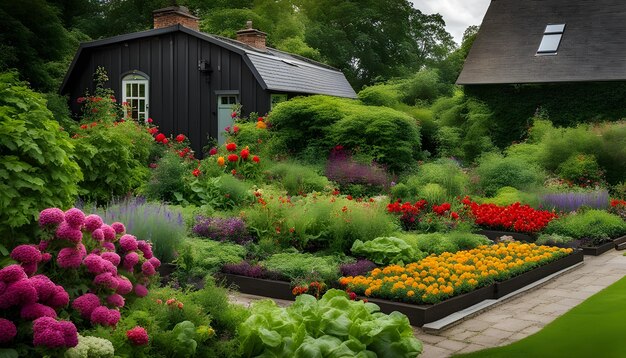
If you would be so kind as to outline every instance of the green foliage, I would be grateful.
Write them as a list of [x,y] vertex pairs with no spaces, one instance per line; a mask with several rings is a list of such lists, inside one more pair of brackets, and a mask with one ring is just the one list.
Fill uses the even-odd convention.
[[238,126],[239,130],[236,135],[230,137],[231,141],[235,142],[239,148],[249,147],[250,152],[265,157],[266,155],[266,145],[272,133],[267,129],[257,128],[257,118],[250,118],[250,122],[244,122],[236,121],[234,124]]
[[426,234],[400,234],[400,238],[404,240],[413,247],[428,254],[440,254],[444,252],[454,253],[459,251],[472,249],[482,245],[490,245],[492,242],[484,236],[461,231],[454,231],[445,233],[438,232]]
[[193,169],[190,163],[181,158],[173,151],[166,151],[162,157],[157,162],[156,168],[152,170],[149,180],[142,189],[142,191],[148,199],[175,203],[180,202],[179,198],[183,198],[189,189],[189,183],[186,179]]
[[565,245],[569,243],[574,240],[572,237],[555,234],[540,234],[538,238],[535,242],[535,244],[540,245],[548,245],[552,246],[561,245]]
[[13,246],[16,240],[21,238],[17,230],[34,221],[41,210],[50,207],[67,207],[73,203],[78,191],[76,182],[82,179],[81,170],[74,160],[74,147],[66,132],[61,131],[51,112],[46,107],[46,103],[41,95],[31,90],[24,84],[17,81],[16,73],[0,73],[0,153],[0,216],[0,245]]
[[372,106],[384,106],[394,108],[399,104],[400,93],[398,91],[395,87],[388,84],[380,84],[382,85],[377,85],[366,87],[358,93],[358,97],[364,104]]
[[500,188],[507,186],[522,190],[531,188],[541,185],[545,179],[545,174],[538,168],[520,159],[508,157],[504,157],[498,154],[492,153],[487,154],[480,158],[479,163],[475,170],[480,179],[477,184],[479,190],[489,196],[494,196]]
[[273,182],[280,183],[290,196],[322,191],[331,185],[327,178],[319,174],[314,167],[298,164],[294,162],[280,162],[270,166],[266,172],[267,181],[271,183]]
[[393,172],[399,172],[410,166],[421,157],[419,128],[415,120],[403,113],[384,107],[367,107],[353,105],[351,109],[347,107],[346,116],[331,126],[331,142],[340,144],[349,149],[356,150],[374,159],[379,163],[385,165]]
[[389,108],[382,107],[364,106],[355,101],[324,96],[298,97],[276,106],[269,118],[274,133],[273,146],[275,155],[286,155],[285,151],[290,150],[293,154],[298,155],[306,152],[315,154],[318,160],[320,156],[324,157],[337,143],[388,166],[390,170],[397,171],[403,169],[421,157],[419,128],[415,120],[403,113]]
[[562,235],[571,237],[575,239],[587,239],[596,244],[604,242],[621,236],[626,234],[626,222],[618,216],[602,210],[587,210],[582,212],[578,212],[574,214],[563,216],[550,222],[544,231],[545,233]]
[[498,189],[495,196],[490,198],[476,199],[477,202],[484,203],[491,203],[502,206],[510,205],[517,202],[529,205],[533,207],[537,207],[539,203],[539,199],[537,195],[532,193],[528,193],[524,192],[512,187],[505,186]]
[[241,262],[245,256],[247,251],[244,247],[239,245],[195,238],[187,238],[182,245],[180,254],[176,262],[182,270],[192,277],[203,277],[208,273],[214,273],[219,271],[224,264]]
[[318,256],[307,253],[280,253],[271,256],[259,264],[270,271],[278,272],[292,280],[292,281],[309,277],[316,277],[327,282],[334,282],[340,277],[339,268],[340,264],[346,262],[346,259],[336,256]]
[[597,82],[593,83],[577,83],[534,85],[503,85],[465,86],[465,92],[468,96],[477,98],[486,103],[493,113],[491,128],[492,138],[497,146],[502,148],[525,137],[527,130],[530,126],[532,118],[539,110],[557,126],[573,127],[581,123],[597,122],[603,120],[619,120],[626,117],[626,113],[623,103],[623,99],[626,94],[626,84],[619,82]]
[[380,308],[373,304],[360,301],[350,301],[344,291],[330,290],[319,300],[309,295],[298,296],[295,303],[287,308],[280,308],[271,300],[256,302],[251,308],[251,316],[240,325],[239,336],[241,343],[241,354],[245,357],[262,356],[316,357],[329,356],[372,357],[376,356],[415,357],[421,353],[422,345],[413,335],[413,331],[406,316],[398,312],[387,315],[378,312]]
[[401,101],[408,105],[415,105],[419,103],[431,103],[440,97],[452,95],[453,86],[449,84],[442,82],[440,77],[438,71],[430,69],[425,69],[418,72],[405,80],[396,81],[398,90],[401,94]]
[[[469,182],[468,178],[461,168],[455,161],[447,159],[441,159],[434,162],[424,164],[418,167],[417,173],[409,176],[402,180],[407,186],[398,188],[399,184],[391,190],[395,198],[399,198],[403,200],[415,201],[423,198],[432,203],[439,203],[467,193]],[[408,192],[403,193],[404,189]],[[404,196],[397,195],[404,194]]]
[[54,90],[60,83],[69,62],[66,58],[77,44],[59,19],[57,9],[46,0],[25,0],[20,2],[9,1],[0,1],[0,72],[12,68],[18,69],[22,78],[30,82],[33,87],[45,91]]
[[60,124],[61,128],[69,133],[75,133],[78,129],[78,123],[71,117],[71,113],[68,105],[68,101],[67,97],[59,95],[55,93],[47,93],[42,95],[46,98],[47,107],[52,113],[56,121]]
[[[556,171],[560,165],[576,154],[581,153],[595,153],[597,149],[601,147],[601,138],[591,131],[589,127],[583,125],[573,128],[560,128],[547,131],[541,139],[541,149],[539,155],[543,166],[547,169],[552,171]],[[573,142],[577,145],[572,145]]]
[[350,251],[356,256],[363,257],[380,265],[399,264],[405,264],[418,261],[426,255],[409,245],[404,240],[394,237],[381,237],[365,242],[356,239]]
[[317,197],[310,196],[303,198],[287,200],[282,198],[266,199],[264,205],[258,204],[244,211],[242,215],[251,231],[255,231],[259,238],[272,238],[275,244],[281,247],[289,247],[293,246],[297,248],[324,249],[328,248],[340,252],[347,252],[355,240],[367,241],[379,236],[388,236],[395,228],[393,218],[385,214],[385,207],[376,203],[360,203],[342,198],[331,198],[323,196]]
[[592,183],[598,183],[602,181],[603,176],[595,156],[581,154],[579,155],[573,155],[564,162],[559,165],[557,172],[561,178],[580,185],[589,185]]
[[149,149],[155,140],[145,131],[142,126],[134,122],[128,121],[112,125],[101,123],[95,126],[91,126],[81,131],[79,136],[74,141],[76,148],[77,161],[84,175],[84,179],[80,184],[80,191],[82,197],[101,202],[106,202],[112,197],[123,196],[140,187],[149,178],[148,159]]

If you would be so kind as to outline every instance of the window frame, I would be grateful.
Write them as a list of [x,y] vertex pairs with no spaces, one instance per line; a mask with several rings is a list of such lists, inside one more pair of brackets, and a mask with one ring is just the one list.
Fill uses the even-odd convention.
[[[557,55],[558,53],[564,32],[566,28],[566,23],[550,23],[552,24],[547,24],[544,30],[543,36],[540,43],[535,56]],[[558,39],[555,46],[542,50],[542,45],[548,46],[548,42],[554,41],[556,35]]]

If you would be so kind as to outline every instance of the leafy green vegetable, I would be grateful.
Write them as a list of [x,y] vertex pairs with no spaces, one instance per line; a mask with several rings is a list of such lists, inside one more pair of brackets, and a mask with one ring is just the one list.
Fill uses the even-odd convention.
[[287,308],[280,308],[272,301],[263,301],[253,304],[250,317],[240,325],[239,334],[242,356],[247,357],[255,356],[274,357],[360,357],[364,358],[383,357],[416,357],[422,350],[422,345],[414,336],[407,317],[397,311],[387,315],[379,312],[379,307],[375,304],[349,300],[346,293],[340,290],[331,289],[318,301],[311,295],[300,295],[294,304]]
[[364,257],[380,265],[401,264],[417,261],[425,256],[422,252],[414,248],[401,239],[394,237],[380,237],[373,240],[364,242],[356,239],[350,251],[355,255]]
[[195,330],[195,326],[192,322],[188,321],[182,321],[177,324],[173,329],[173,335],[175,339],[172,343],[175,348],[175,351],[178,357],[191,357],[195,354],[198,343],[194,339],[196,333]]

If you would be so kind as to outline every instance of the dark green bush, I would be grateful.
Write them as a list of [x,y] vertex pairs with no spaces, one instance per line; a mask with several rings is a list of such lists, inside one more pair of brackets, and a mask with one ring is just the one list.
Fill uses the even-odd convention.
[[407,243],[421,251],[431,254],[436,254],[438,255],[444,252],[448,252],[452,253],[463,250],[469,250],[482,245],[488,245],[492,243],[489,239],[482,235],[473,234],[468,232],[456,231],[445,233],[438,233],[440,232],[425,234],[403,234],[399,237],[407,242]]
[[296,195],[318,191],[322,191],[330,185],[330,183],[327,178],[321,175],[312,167],[290,162],[282,162],[273,165],[266,171],[268,182],[279,183],[286,190],[289,195]]
[[411,198],[401,198],[406,200],[421,199],[420,194],[428,184],[438,184],[444,191],[443,197],[452,198],[457,196],[466,195],[469,183],[469,179],[458,164],[452,160],[446,159],[441,159],[434,162],[421,165],[418,169],[416,174],[410,176],[403,180],[411,193]]
[[452,95],[453,87],[449,84],[442,82],[438,73],[436,70],[426,69],[421,71],[420,71],[413,76],[405,80],[398,81],[397,88],[401,95],[401,101],[409,105],[414,105],[421,101],[424,102],[431,102],[442,96],[448,96]]
[[180,201],[179,199],[185,195],[188,188],[185,179],[193,169],[189,167],[189,164],[182,159],[174,151],[167,151],[160,160],[156,163],[156,167],[152,171],[150,179],[146,184],[143,191],[148,199],[176,203]]
[[614,185],[626,181],[626,123],[622,122],[614,124],[607,124],[600,128],[602,139],[601,151],[597,156],[598,162],[600,166],[604,171],[607,182]]
[[487,154],[480,158],[478,167],[475,170],[479,177],[478,188],[483,193],[488,196],[494,196],[500,188],[507,186],[522,190],[541,185],[545,179],[544,173],[538,168],[530,165],[525,161],[515,158],[504,157],[498,154]]
[[603,174],[597,162],[596,158],[592,155],[578,154],[579,155],[574,155],[558,166],[557,172],[561,178],[576,184],[586,186],[601,182],[603,178]]
[[387,84],[383,84],[381,85],[377,85],[366,87],[358,93],[358,97],[364,104],[372,106],[384,106],[394,108],[399,105],[399,99],[400,95],[394,87]]
[[594,154],[598,152],[601,147],[602,141],[601,137],[591,131],[588,126],[583,125],[573,128],[556,128],[547,130],[540,142],[541,149],[539,155],[542,166],[548,170],[552,171],[556,171],[560,165],[576,154]]
[[364,106],[355,101],[324,96],[312,96],[296,98],[278,105],[269,116],[274,134],[271,147],[275,155],[283,155],[287,152],[316,159],[325,158],[330,149],[339,144],[348,149],[371,158],[395,171],[404,169],[421,157],[419,128],[415,120],[404,113],[385,107]]
[[0,73],[0,245],[12,246],[19,237],[15,230],[35,221],[39,212],[48,207],[67,207],[75,201],[78,190],[77,182],[82,179],[81,170],[73,158],[74,147],[67,133],[60,129],[41,94],[34,92],[24,83],[18,82],[16,72]]
[[571,237],[575,239],[591,239],[593,243],[598,244],[621,236],[626,234],[626,222],[618,216],[602,210],[588,210],[561,217],[550,222],[544,231],[549,234],[556,234]]
[[415,164],[417,160],[421,158],[419,128],[414,119],[403,113],[384,107],[353,106],[346,110],[346,116],[331,126],[331,137],[334,143],[341,144],[346,148],[365,153],[374,159],[379,163],[387,166],[389,170],[396,172],[402,171]]
[[77,161],[83,171],[84,179],[80,184],[80,195],[88,199],[106,203],[112,197],[123,196],[143,185],[149,179],[148,158],[150,147],[154,141],[151,135],[140,125],[135,122],[128,121],[112,125],[101,123],[97,125],[80,131],[78,136],[74,141],[76,148]]

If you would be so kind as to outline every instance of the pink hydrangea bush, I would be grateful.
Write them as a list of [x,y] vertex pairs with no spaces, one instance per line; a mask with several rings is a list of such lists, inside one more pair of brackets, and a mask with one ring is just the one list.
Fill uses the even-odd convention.
[[[75,207],[64,212],[57,208],[47,208],[40,213],[39,222],[43,235],[38,245],[18,245],[11,252],[10,257],[15,263],[0,269],[0,344],[25,344],[34,349],[63,349],[75,346],[78,338],[76,326],[87,328],[92,325],[115,327],[121,318],[120,309],[130,300],[145,297],[161,263],[153,254],[151,244],[128,233],[123,223],[117,222],[108,225],[96,214],[87,215]],[[17,327],[32,322],[32,336],[26,336],[28,329],[23,333]],[[68,312],[71,320],[59,320],[58,317],[67,317]]]

